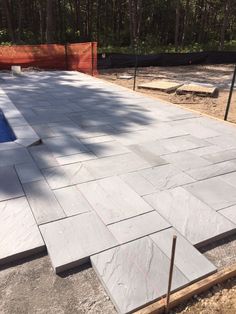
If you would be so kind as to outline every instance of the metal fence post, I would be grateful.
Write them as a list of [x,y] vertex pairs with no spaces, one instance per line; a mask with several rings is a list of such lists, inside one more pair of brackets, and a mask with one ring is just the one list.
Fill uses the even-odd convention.
[[235,82],[236,76],[236,64],[235,67],[233,76],[231,86],[228,100],[225,113],[224,119],[226,122],[228,115],[228,114],[230,107],[232,96]]

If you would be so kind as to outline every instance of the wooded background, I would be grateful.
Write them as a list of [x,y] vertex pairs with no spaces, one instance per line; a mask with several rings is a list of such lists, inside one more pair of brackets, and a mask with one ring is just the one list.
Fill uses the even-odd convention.
[[236,50],[236,0],[0,0],[0,44],[13,44],[59,43],[74,42],[97,41],[101,51],[108,51],[127,52],[132,50],[136,42],[141,53],[150,53],[164,51],[199,51],[203,49],[225,50]]

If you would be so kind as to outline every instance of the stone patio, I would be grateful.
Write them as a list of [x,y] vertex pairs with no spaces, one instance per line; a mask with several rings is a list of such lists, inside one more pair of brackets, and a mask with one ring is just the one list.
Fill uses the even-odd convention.
[[60,272],[90,261],[119,313],[131,312],[165,295],[167,288],[172,236],[178,234],[172,292],[215,271],[216,267],[196,250],[202,245],[236,232],[236,126],[190,112],[179,107],[138,94],[123,88],[77,72],[57,72],[30,72],[20,77],[13,77],[6,73],[1,73],[0,106],[18,138],[14,143],[0,143],[0,246],[0,265],[47,249],[56,272]]

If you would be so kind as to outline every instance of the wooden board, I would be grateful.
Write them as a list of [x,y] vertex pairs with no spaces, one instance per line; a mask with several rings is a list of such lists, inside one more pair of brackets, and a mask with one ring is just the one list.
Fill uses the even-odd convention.
[[[236,264],[234,264],[217,272],[183,289],[172,294],[170,298],[169,309],[173,308],[197,294],[199,294],[209,289],[215,285],[225,281],[236,276]],[[166,303],[166,299],[161,299],[138,311],[134,314],[155,314],[164,313]]]
[[217,95],[218,91],[219,90],[215,87],[211,87],[202,85],[194,84],[185,84],[177,89],[176,92],[178,94],[189,94],[187,93],[195,94],[203,96],[207,96],[214,97]]
[[173,82],[161,80],[153,80],[152,82],[140,84],[138,87],[139,88],[150,89],[154,90],[158,90],[169,93],[172,92],[176,91],[177,89],[178,88],[184,84],[182,84],[177,82]]

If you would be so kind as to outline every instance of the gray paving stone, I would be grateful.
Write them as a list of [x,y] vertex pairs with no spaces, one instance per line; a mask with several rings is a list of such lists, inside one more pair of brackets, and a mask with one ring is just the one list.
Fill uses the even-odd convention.
[[228,207],[221,210],[218,212],[221,214],[225,217],[230,220],[235,224],[236,224],[236,205],[235,205]]
[[209,143],[209,146],[202,147],[191,150],[191,154],[192,153],[199,156],[204,157],[204,155],[209,155],[224,151],[224,148],[219,146],[213,145]]
[[88,262],[90,256],[97,253],[115,246],[117,243],[115,239],[99,218],[94,212],[86,213],[60,220],[47,224],[41,225],[40,229],[45,242],[54,268],[57,273],[65,270],[82,264]]
[[108,228],[117,240],[119,244],[122,244],[148,235],[170,227],[170,224],[155,211],[147,213],[135,217],[124,220],[120,222],[109,225]]
[[155,209],[175,228],[189,241],[194,245],[203,245],[209,241],[214,240],[227,234],[235,231],[236,226],[208,206],[200,200],[181,187],[179,187],[172,190],[165,191],[145,196],[144,199]]
[[31,210],[25,197],[17,198],[17,199],[0,202],[0,244],[1,248],[0,253],[0,264],[7,263],[16,260],[44,250],[45,246],[42,238],[33,216]]
[[226,161],[227,162],[223,162],[207,166],[201,167],[199,168],[186,171],[190,176],[197,180],[203,180],[209,178],[214,177],[228,173],[233,172],[231,171],[236,171],[236,162]]
[[69,186],[71,187],[61,188],[63,189],[54,190],[54,193],[57,199],[67,216],[70,216],[86,212],[91,211],[93,210],[89,203],[88,202],[84,197],[76,186]]
[[109,178],[103,179],[86,183],[79,185],[79,189],[99,215],[106,225],[113,223],[145,213],[153,210],[151,206],[150,206],[135,192],[124,182],[118,177],[111,177]]
[[61,136],[59,137],[47,138],[43,141],[52,153],[54,157],[57,157],[71,155],[80,153],[85,152],[89,151],[88,150],[79,140],[73,137],[69,136]]
[[184,135],[186,136],[181,136],[167,139],[161,140],[160,141],[161,145],[162,145],[171,152],[174,153],[178,152],[183,151],[194,149],[200,147],[206,146],[206,142],[203,140],[196,138],[192,137],[194,136]]
[[15,167],[16,171],[21,182],[21,183],[25,183],[35,181],[42,180],[44,179],[41,173],[34,163],[24,163],[20,164],[17,164]]
[[2,151],[1,150],[0,157],[0,166],[8,166],[21,163],[28,162],[32,162],[32,158],[26,148],[20,148],[18,149],[13,149]]
[[21,185],[17,175],[13,167],[9,166],[5,167],[0,167],[0,201],[8,200],[9,199],[19,197],[24,195],[24,193]]
[[65,165],[80,162],[88,160],[95,159],[97,158],[97,156],[90,152],[86,153],[83,153],[70,155],[66,156],[58,157],[56,159],[59,165]]
[[192,169],[210,165],[211,163],[204,159],[190,152],[184,151],[185,152],[171,153],[173,154],[166,155],[164,156],[165,160],[172,164],[178,168],[184,171]]
[[118,142],[114,141],[107,141],[105,142],[85,144],[89,151],[93,152],[97,157],[103,157],[117,155],[128,153],[131,151],[126,147],[122,145]]
[[37,223],[38,224],[46,223],[52,221],[62,218],[66,216],[64,212],[53,193],[50,189],[47,183],[43,180],[39,181],[31,182],[23,184],[23,187],[30,205]]
[[[118,312],[121,313],[128,313],[157,299],[164,295],[167,290],[169,264],[170,262],[168,258],[154,243],[151,239],[146,237],[141,239],[128,243],[95,255],[91,257],[92,265],[98,275],[111,299],[115,305]],[[189,282],[180,271],[178,268],[174,267],[172,286],[173,290],[185,285]],[[142,254],[137,254],[137,252],[142,252]]]
[[218,152],[217,152],[210,154],[203,155],[203,159],[204,158],[213,163],[218,163],[235,159],[236,161],[236,149],[232,149],[230,150],[226,150]]
[[[196,121],[195,122],[191,122],[188,120],[184,120],[186,121],[178,121],[179,123],[179,128],[190,134],[195,137],[203,139],[211,138],[221,135],[216,131],[215,131],[208,127],[202,125]],[[197,120],[199,119],[194,119]]]
[[126,173],[142,169],[148,168],[151,166],[148,162],[137,155],[133,153],[128,153],[128,154],[106,157],[99,159],[82,162],[95,179],[103,178],[105,177],[123,174]]
[[224,148],[228,150],[236,148],[236,137],[235,133],[232,135],[226,135],[226,134],[219,136],[211,138],[208,139],[208,141],[214,145],[216,145]]
[[171,258],[171,252],[173,235],[176,235],[177,237],[175,256],[175,264],[178,268],[185,276],[190,282],[197,280],[199,280],[203,277],[209,275],[217,270],[215,266],[206,258],[176,230],[173,228],[169,228],[150,235],[150,237],[161,250],[165,253],[168,258]]
[[221,179],[227,183],[235,187],[236,187],[236,172],[233,172],[220,176],[220,180]]
[[44,175],[49,185],[52,189],[56,189],[85,182],[90,181],[94,179],[94,177],[90,172],[84,165],[85,164],[78,162],[80,163],[75,163],[62,166],[43,169],[42,172]]
[[216,210],[222,209],[230,206],[236,204],[236,188],[217,177],[218,178],[212,178],[202,181],[197,182],[189,185],[185,187],[188,191],[207,204],[212,208]]
[[47,145],[39,145],[31,147],[30,146],[29,150],[35,162],[39,168],[40,169],[42,169],[57,166],[59,165],[57,161],[53,156],[52,154],[46,146]]

